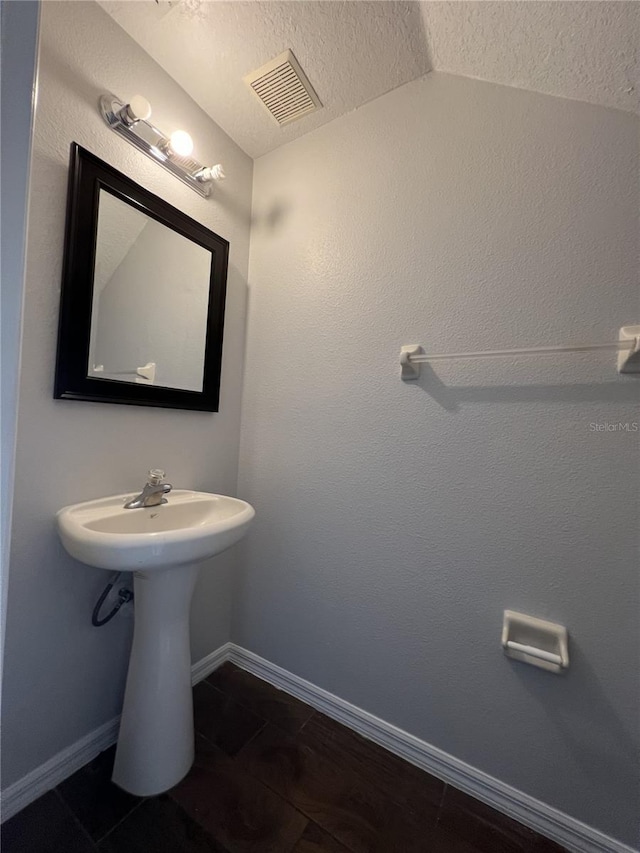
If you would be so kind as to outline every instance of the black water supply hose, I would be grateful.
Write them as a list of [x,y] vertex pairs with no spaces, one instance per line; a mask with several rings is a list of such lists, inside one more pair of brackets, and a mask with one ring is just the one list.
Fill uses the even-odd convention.
[[133,600],[133,592],[125,587],[121,588],[118,593],[118,601],[111,611],[103,619],[99,619],[99,611],[114,585],[121,576],[122,572],[116,572],[111,578],[98,600],[94,608],[92,615],[92,625],[95,627],[101,627],[110,621],[116,614],[123,605]]

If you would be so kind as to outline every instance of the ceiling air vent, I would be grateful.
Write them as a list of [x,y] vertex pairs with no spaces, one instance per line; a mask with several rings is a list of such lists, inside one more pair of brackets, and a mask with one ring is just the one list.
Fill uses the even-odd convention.
[[323,106],[291,50],[287,50],[257,70],[247,75],[243,78],[278,124],[284,126]]

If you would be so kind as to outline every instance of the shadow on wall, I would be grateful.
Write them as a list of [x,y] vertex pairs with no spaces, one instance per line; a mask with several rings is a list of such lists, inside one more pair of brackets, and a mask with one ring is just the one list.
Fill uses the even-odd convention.
[[638,745],[633,733],[626,729],[601,686],[588,660],[574,641],[571,646],[571,669],[559,678],[566,682],[566,690],[550,690],[547,674],[526,668],[526,673],[518,662],[510,660],[511,667],[521,684],[537,704],[543,708],[549,720],[549,726],[559,731],[585,776],[601,780],[603,772],[613,779],[629,779],[629,795],[633,796],[633,784],[640,794],[640,783],[638,779]]
[[273,234],[277,232],[283,225],[290,211],[290,204],[281,199],[275,199],[270,205],[259,212],[254,212],[251,223],[252,229],[258,229]]
[[523,402],[578,403],[600,402],[617,404],[638,402],[638,385],[633,383],[609,382],[578,383],[552,385],[544,384],[497,386],[448,386],[443,383],[429,364],[423,364],[420,378],[406,383],[425,392],[446,411],[456,411],[465,403],[510,403]]

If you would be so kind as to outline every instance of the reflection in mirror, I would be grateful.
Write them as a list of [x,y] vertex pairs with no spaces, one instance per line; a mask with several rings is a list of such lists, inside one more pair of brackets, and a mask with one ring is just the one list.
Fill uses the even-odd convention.
[[101,188],[99,195],[98,221],[87,376],[91,377],[202,392],[211,265],[211,252]]

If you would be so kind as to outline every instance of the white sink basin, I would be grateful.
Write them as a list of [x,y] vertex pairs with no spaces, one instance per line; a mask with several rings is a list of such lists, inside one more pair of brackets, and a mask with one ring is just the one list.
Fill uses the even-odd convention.
[[185,490],[171,490],[167,503],[154,507],[127,509],[123,506],[133,495],[119,495],[65,507],[57,513],[58,531],[64,547],[77,560],[97,568],[134,572],[135,625],[112,781],[137,796],[152,796],[172,788],[189,770],[193,761],[194,742],[189,625],[189,608],[201,562],[232,546],[243,537],[255,514],[249,503],[231,497]]
[[155,570],[202,561],[219,553],[239,541],[244,535],[256,512],[248,503],[233,497],[186,490],[174,490],[169,493],[168,503],[148,508],[124,509],[124,504],[133,495],[119,495],[81,503],[63,508],[57,514],[59,534],[65,548],[74,558],[91,566],[119,571]]

